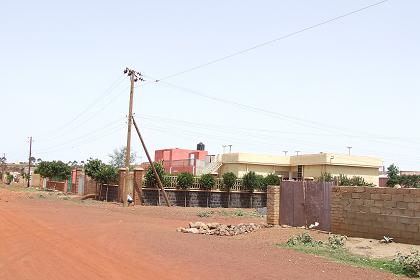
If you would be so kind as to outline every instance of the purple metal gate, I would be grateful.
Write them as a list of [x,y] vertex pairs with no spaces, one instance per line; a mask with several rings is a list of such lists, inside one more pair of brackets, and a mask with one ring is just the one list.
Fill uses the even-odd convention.
[[330,215],[331,205],[331,194],[333,183],[321,182],[291,181],[283,181],[281,186],[280,205],[280,223],[292,226],[308,226],[317,222],[319,223],[318,229],[326,231],[330,231],[331,227]]

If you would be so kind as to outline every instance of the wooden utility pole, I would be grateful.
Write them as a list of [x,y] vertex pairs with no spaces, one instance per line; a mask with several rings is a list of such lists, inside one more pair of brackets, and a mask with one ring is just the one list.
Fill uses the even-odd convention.
[[128,121],[127,138],[126,153],[125,164],[126,170],[124,183],[122,187],[122,198],[124,206],[128,206],[127,194],[128,194],[129,173],[131,154],[131,138],[132,116],[134,88],[134,83],[140,80],[143,81],[141,73],[131,69],[127,68],[124,70],[124,74],[127,74],[130,78],[130,93],[129,104]]
[[30,181],[31,167],[32,151],[32,137],[31,135],[29,142],[30,143],[29,150],[28,166],[27,183],[27,187],[30,187]]
[[133,123],[134,125],[141,142],[144,150],[149,162],[155,176],[155,178],[158,183],[158,185],[164,196],[165,201],[168,207],[172,206],[171,205],[169,199],[165,190],[158,174],[149,154],[144,141],[142,137],[139,129],[136,122],[133,117]]

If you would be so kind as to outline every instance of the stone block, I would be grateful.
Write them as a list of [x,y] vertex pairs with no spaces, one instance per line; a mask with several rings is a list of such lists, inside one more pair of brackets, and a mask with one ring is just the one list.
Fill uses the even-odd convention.
[[371,199],[374,200],[381,200],[381,194],[371,194]]
[[414,202],[410,202],[409,204],[408,202],[408,209],[411,210],[420,210],[420,204]]
[[377,207],[370,207],[370,213],[374,213],[378,214],[381,213],[381,208]]
[[364,205],[367,206],[374,206],[374,202],[376,201],[372,200],[368,199],[369,200],[364,200]]
[[408,207],[408,203],[406,202],[397,201],[397,208],[400,209],[407,209]]
[[403,201],[404,197],[404,195],[402,194],[393,194],[392,197],[392,201]]
[[386,208],[395,208],[397,203],[395,202],[397,201],[384,201],[383,207],[384,206]]
[[382,194],[381,196],[382,200],[387,201],[391,200],[392,199],[392,195],[390,194]]
[[404,197],[403,201],[406,202],[416,202],[416,197],[412,196],[414,195],[408,194],[404,194]]
[[374,206],[379,207],[383,207],[384,203],[382,200],[375,200],[374,205]]

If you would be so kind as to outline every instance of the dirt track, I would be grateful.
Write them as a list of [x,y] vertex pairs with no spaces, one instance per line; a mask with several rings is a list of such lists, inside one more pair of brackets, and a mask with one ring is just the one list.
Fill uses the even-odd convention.
[[142,207],[123,208],[116,205],[79,203],[55,199],[28,198],[29,194],[19,194],[0,188],[0,279],[8,280],[33,279],[139,279],[401,279],[392,275],[373,270],[357,268],[330,262],[323,259],[275,247],[274,243],[283,242],[297,229],[267,229],[246,235],[231,237],[219,237],[176,233],[175,228],[187,225],[188,221],[219,221],[237,223],[246,221],[261,222],[259,218],[214,218],[201,219],[196,216],[197,209],[188,208]]

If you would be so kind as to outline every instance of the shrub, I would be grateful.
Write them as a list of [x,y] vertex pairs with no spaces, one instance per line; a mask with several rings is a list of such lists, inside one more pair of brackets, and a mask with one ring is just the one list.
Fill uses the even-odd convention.
[[316,179],[318,180],[316,181],[323,182],[333,182],[334,180],[334,178],[331,173],[325,172],[327,173],[322,173],[320,177]]
[[13,181],[14,177],[13,175],[9,173],[10,174],[6,175],[6,180],[7,184],[9,184]]
[[316,245],[317,243],[307,232],[301,233],[303,234],[293,236],[287,241],[287,245],[291,246],[302,245]]
[[364,178],[359,176],[355,176],[351,178],[348,178],[346,175],[340,174],[338,178],[338,185],[341,186],[358,186],[375,187],[375,185],[371,183],[366,182]]
[[243,185],[247,190],[252,191],[256,189],[260,189],[262,187],[263,181],[263,177],[260,175],[255,175],[257,174],[253,171],[251,171],[249,172],[243,176]]
[[280,185],[280,179],[277,175],[273,174],[268,174],[263,180],[264,187],[267,188],[267,186],[276,186]]
[[418,250],[414,250],[408,255],[404,255],[400,253],[398,253],[395,259],[396,262],[402,266],[406,274],[413,277],[419,277],[420,275],[420,254]]
[[194,178],[194,176],[190,173],[184,172],[177,175],[177,186],[182,189],[187,189],[187,188],[192,186]]
[[199,182],[201,184],[202,188],[209,190],[216,184],[216,180],[214,176],[210,174],[204,174],[200,177]]
[[[149,187],[153,187],[157,186],[157,181],[154,174],[153,170],[151,166],[150,165],[146,172],[145,177],[146,185]],[[164,181],[164,175],[165,173],[163,165],[157,162],[154,162],[153,164],[162,183],[163,185]]]
[[337,235],[334,234],[329,236],[328,241],[329,246],[333,248],[333,249],[337,249],[337,248],[345,246],[344,245],[345,241],[347,238],[346,236],[338,235]]
[[222,177],[223,183],[223,184],[227,190],[229,190],[233,188],[236,182],[237,178],[237,177],[234,173],[230,172],[226,172],[228,173],[224,173]]

